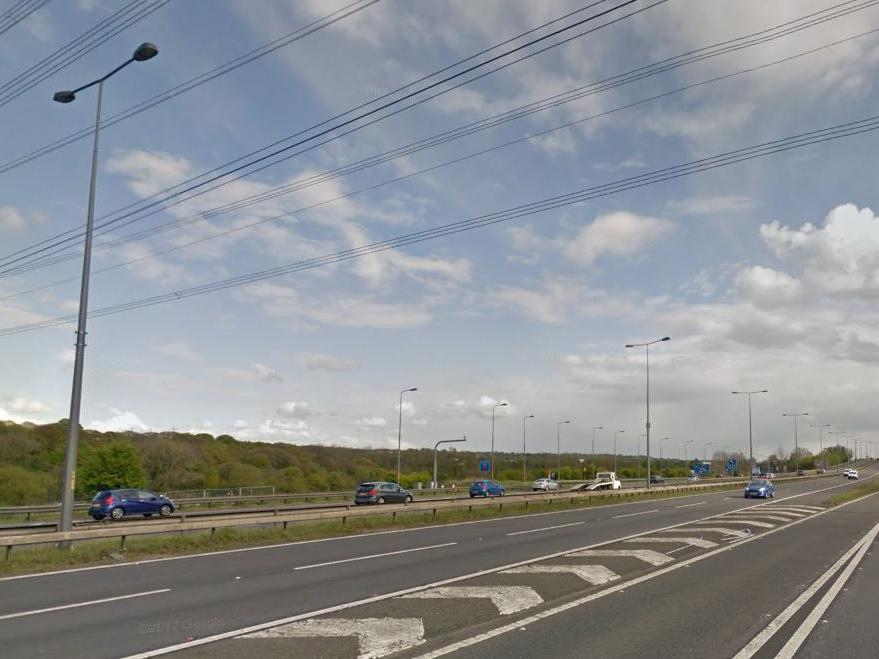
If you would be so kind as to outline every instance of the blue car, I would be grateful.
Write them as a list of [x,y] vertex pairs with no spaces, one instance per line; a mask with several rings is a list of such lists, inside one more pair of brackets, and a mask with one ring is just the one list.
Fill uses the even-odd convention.
[[107,517],[114,520],[119,520],[132,515],[141,515],[147,517],[157,514],[162,517],[168,517],[174,512],[175,508],[174,502],[169,498],[146,490],[126,489],[118,489],[114,490],[104,490],[97,493],[91,503],[88,514],[96,520],[101,520]]
[[757,497],[762,498],[774,498],[775,490],[774,486],[771,481],[762,479],[756,479],[748,483],[745,488],[744,493],[745,498]]
[[493,496],[503,496],[505,493],[505,488],[498,482],[491,480],[480,480],[473,483],[470,487],[469,493],[471,498],[478,496],[486,497]]

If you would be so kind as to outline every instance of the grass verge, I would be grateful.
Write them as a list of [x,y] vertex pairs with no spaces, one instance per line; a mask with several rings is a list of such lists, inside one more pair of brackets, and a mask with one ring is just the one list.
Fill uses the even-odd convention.
[[[280,526],[270,526],[217,529],[214,535],[207,531],[187,532],[173,532],[152,536],[134,536],[127,538],[123,549],[117,540],[85,541],[76,544],[68,550],[61,550],[53,545],[14,548],[5,561],[0,558],[0,576],[35,573],[68,568],[108,564],[190,554],[317,539],[334,538],[377,531],[420,527],[454,523],[596,507],[621,503],[614,499],[582,499],[541,503],[504,503],[502,511],[496,508],[475,508],[470,512],[463,510],[438,511],[435,518],[431,512],[398,512],[395,522],[390,514],[372,517],[348,518],[344,524],[337,520],[291,524],[285,529]],[[678,492],[630,498],[630,502],[681,497]]]
[[875,479],[870,480],[855,487],[847,489],[839,493],[829,497],[823,502],[827,505],[835,506],[879,491],[879,480]]

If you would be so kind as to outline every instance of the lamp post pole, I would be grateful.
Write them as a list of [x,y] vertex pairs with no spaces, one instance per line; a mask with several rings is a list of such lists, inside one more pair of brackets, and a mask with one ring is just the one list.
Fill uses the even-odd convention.
[[626,430],[618,430],[614,432],[614,472],[617,473],[617,437],[619,433],[624,433]]
[[398,414],[398,445],[397,468],[397,484],[400,485],[401,475],[402,436],[402,420],[403,398],[403,394],[409,392],[414,392],[418,390],[416,386],[412,388],[405,389],[400,392]]
[[749,435],[749,469],[748,478],[750,479],[753,474],[754,468],[753,443],[752,422],[752,411],[751,398],[753,394],[768,393],[768,390],[754,390],[752,391],[733,391],[732,394],[738,394],[747,395],[748,403]]
[[[130,58],[102,77],[73,90],[58,91],[54,94],[53,100],[64,104],[72,102],[79,92],[96,85],[98,88],[86,227],[85,231],[82,269],[75,349],[74,369],[71,396],[69,423],[65,453],[65,463],[59,531],[63,532],[72,530],[72,517],[74,500],[84,364],[86,341],[91,259],[94,229],[94,218],[99,141],[104,82],[133,62],[141,62],[152,58],[158,54],[158,49],[154,44],[146,42],[140,45]],[[65,549],[70,547],[70,542],[63,542],[59,545]]]
[[796,471],[799,472],[799,459],[798,442],[797,417],[809,415],[809,412],[802,412],[800,413],[783,413],[782,416],[793,417],[794,423],[795,458]]
[[527,419],[531,418],[535,418],[533,414],[529,415],[523,416],[523,454],[522,458],[523,464],[523,481],[527,481],[526,462],[526,423]]
[[646,365],[646,446],[647,467],[646,484],[648,490],[650,486],[651,466],[650,437],[650,390],[649,367],[649,347],[653,344],[670,340],[670,337],[667,336],[657,340],[641,343],[626,344],[625,348],[645,347]]
[[557,470],[556,477],[558,482],[562,481],[561,480],[560,475],[560,426],[564,424],[569,424],[571,420],[565,420],[557,423]]
[[437,452],[439,445],[447,443],[455,443],[466,442],[466,435],[462,435],[462,439],[445,440],[441,440],[435,443],[434,449],[433,462],[433,485],[434,489],[438,489],[437,472]]
[[500,402],[494,404],[492,407],[491,438],[490,472],[490,478],[494,480],[494,457],[495,435],[495,411],[497,407],[503,406],[507,406],[508,402]]

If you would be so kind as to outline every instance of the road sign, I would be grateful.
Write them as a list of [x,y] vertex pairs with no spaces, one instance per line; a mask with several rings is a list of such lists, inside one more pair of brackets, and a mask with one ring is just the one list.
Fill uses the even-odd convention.
[[726,469],[727,473],[732,474],[736,469],[737,465],[737,461],[733,458],[728,458],[726,465]]
[[482,472],[489,472],[490,470],[490,461],[488,460],[480,460],[479,465],[479,471]]
[[710,470],[710,466],[708,463],[700,462],[694,462],[692,466],[692,470],[694,475],[701,476],[707,475]]

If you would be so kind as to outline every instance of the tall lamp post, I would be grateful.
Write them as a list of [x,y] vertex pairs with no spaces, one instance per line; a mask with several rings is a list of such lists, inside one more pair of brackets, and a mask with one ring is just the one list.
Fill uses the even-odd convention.
[[403,398],[404,393],[419,391],[417,387],[405,389],[400,392],[398,415],[398,445],[397,468],[397,484],[400,485],[401,475],[402,436],[402,420]]
[[491,440],[490,470],[490,478],[494,480],[494,457],[495,435],[495,411],[497,407],[503,406],[507,406],[508,402],[499,402],[492,406]]
[[593,481],[596,477],[596,473],[595,450],[595,431],[603,429],[603,426],[596,426],[592,428],[592,465]]
[[447,443],[455,443],[466,442],[466,435],[463,435],[461,439],[443,440],[437,441],[434,448],[433,463],[433,485],[434,489],[438,488],[437,473],[437,452],[439,445]]
[[[52,98],[57,102],[67,104],[75,100],[77,93],[96,85],[98,88],[86,227],[85,235],[77,328],[76,333],[75,356],[68,431],[66,446],[64,479],[59,532],[71,531],[75,488],[75,476],[78,447],[83,375],[86,340],[91,258],[94,228],[94,217],[98,152],[104,82],[130,64],[148,60],[159,54],[155,44],[145,42],[136,49],[130,58],[100,78],[74,89],[56,92]],[[70,542],[64,542],[60,545],[65,548],[69,547]]]
[[752,477],[754,470],[753,441],[752,426],[752,410],[751,399],[752,395],[762,393],[768,393],[768,390],[755,390],[751,391],[733,391],[732,394],[736,395],[738,394],[747,395],[748,403],[749,433],[749,468],[748,479]]
[[526,423],[527,419],[531,418],[535,418],[535,414],[523,416],[523,477],[523,481],[527,481],[526,462]]
[[625,430],[616,430],[614,433],[614,472],[617,473],[617,436],[621,433],[625,433]]
[[556,475],[557,481],[561,482],[560,473],[560,425],[567,424],[571,423],[570,420],[565,420],[557,423],[557,471]]
[[819,429],[819,457],[821,457],[822,463],[824,462],[823,457],[823,429],[832,427],[832,424],[810,424],[810,427]]
[[647,488],[650,488],[651,464],[650,439],[650,408],[649,347],[654,344],[661,342],[669,341],[670,337],[667,336],[657,340],[641,343],[626,344],[625,347],[630,348],[645,347],[646,363],[646,422],[645,426],[646,430],[646,451],[647,463],[646,470]]
[[799,459],[798,442],[797,417],[809,415],[809,412],[802,412],[800,413],[782,413],[782,416],[787,417],[793,417],[794,423],[795,457],[796,471],[799,472]]

